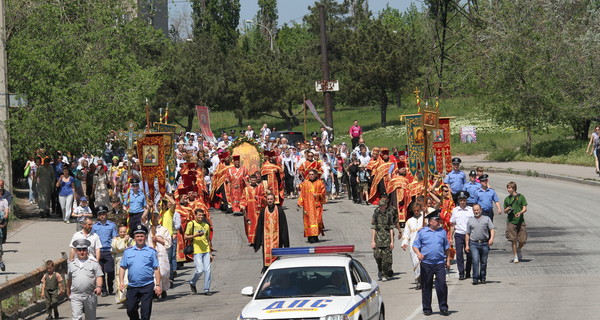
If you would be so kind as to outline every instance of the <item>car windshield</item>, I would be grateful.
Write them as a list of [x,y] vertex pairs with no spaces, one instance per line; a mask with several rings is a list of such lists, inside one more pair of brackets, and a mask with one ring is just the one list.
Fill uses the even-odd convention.
[[269,270],[265,276],[263,281],[259,287],[259,291],[257,292],[256,299],[282,298],[289,297],[310,297],[333,296],[346,296],[350,295],[347,275],[344,267],[300,267],[298,268],[290,268]]

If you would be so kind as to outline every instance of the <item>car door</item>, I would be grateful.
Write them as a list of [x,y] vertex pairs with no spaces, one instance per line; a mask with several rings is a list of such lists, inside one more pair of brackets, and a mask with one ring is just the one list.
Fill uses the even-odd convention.
[[[375,319],[378,314],[379,310],[379,298],[377,294],[370,295],[375,291],[375,287],[371,290],[364,292],[364,295],[367,299],[367,304],[366,302],[368,312],[366,319]],[[371,284],[373,282],[366,270],[358,260],[352,260],[353,267],[360,278],[360,282],[365,282]]]

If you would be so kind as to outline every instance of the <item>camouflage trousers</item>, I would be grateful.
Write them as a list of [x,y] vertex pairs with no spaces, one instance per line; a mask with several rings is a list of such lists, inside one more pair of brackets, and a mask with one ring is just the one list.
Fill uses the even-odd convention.
[[389,275],[392,268],[393,258],[392,254],[392,250],[388,247],[376,247],[373,254],[377,264],[378,268],[378,272],[382,272],[385,275]]

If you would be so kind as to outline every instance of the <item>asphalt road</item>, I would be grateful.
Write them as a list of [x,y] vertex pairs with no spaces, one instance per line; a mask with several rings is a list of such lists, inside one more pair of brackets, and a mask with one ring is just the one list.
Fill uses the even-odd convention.
[[[600,223],[595,209],[599,192],[598,187],[556,180],[492,173],[490,182],[500,196],[502,202],[507,193],[505,188],[507,181],[517,181],[519,192],[526,196],[529,206],[525,216],[529,232],[529,240],[523,251],[523,261],[518,264],[508,263],[512,256],[509,245],[504,236],[506,216],[495,216],[497,238],[488,260],[488,285],[472,286],[469,280],[459,281],[454,264],[449,277],[449,305],[452,319],[579,319],[595,317],[600,311],[597,301],[600,296],[600,251],[597,246]],[[154,304],[153,318],[162,320],[186,318],[201,319],[235,319],[250,298],[239,294],[244,286],[256,286],[260,278],[261,253],[255,253],[246,243],[243,227],[242,218],[215,212],[212,215],[215,227],[214,245],[217,250],[217,257],[212,267],[212,284],[213,296],[192,295],[187,284],[193,268],[191,263],[179,272],[174,289],[168,290],[168,299]],[[354,244],[357,250],[354,254],[374,277],[377,273],[370,246],[370,219],[374,206],[356,205],[347,200],[336,200],[326,205],[324,216],[326,232],[321,245]],[[399,247],[394,250],[395,279],[381,284],[381,291],[386,303],[387,319],[422,319],[420,291],[413,290],[410,256]],[[302,235],[302,219],[293,199],[285,202],[292,246],[308,246]],[[126,319],[125,310],[114,305],[114,297],[99,298],[98,316],[107,319]],[[60,308],[62,316],[70,316],[70,303],[63,303]],[[434,296],[434,315],[427,318],[440,318]],[[43,314],[32,319],[44,319]],[[198,284],[200,289],[202,280]]]

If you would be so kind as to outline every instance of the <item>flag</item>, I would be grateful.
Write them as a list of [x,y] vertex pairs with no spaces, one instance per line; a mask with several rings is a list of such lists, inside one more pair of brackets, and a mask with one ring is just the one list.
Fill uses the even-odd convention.
[[[422,119],[420,114],[404,116],[407,129],[407,137],[409,170],[414,176],[419,171],[423,177],[423,172],[421,171],[425,166],[425,132],[422,126]],[[430,174],[435,174],[435,167],[433,147],[431,141],[428,145],[428,166]]]

